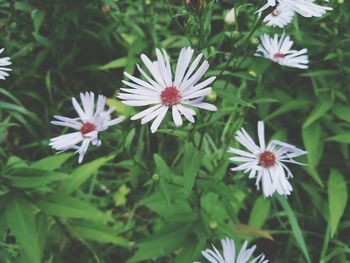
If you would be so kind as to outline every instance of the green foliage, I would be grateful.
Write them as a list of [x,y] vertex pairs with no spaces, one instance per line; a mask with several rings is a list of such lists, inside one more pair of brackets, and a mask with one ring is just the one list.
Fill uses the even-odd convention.
[[[257,244],[258,252],[264,252],[271,262],[349,262],[350,252],[348,195],[350,163],[350,88],[350,61],[349,42],[350,7],[347,1],[318,2],[334,9],[321,18],[296,17],[286,29],[267,28],[254,13],[265,1],[193,0],[189,1],[149,0],[74,0],[68,1],[0,0],[0,48],[6,48],[2,56],[12,56],[10,77],[0,83],[0,262],[9,263],[131,262],[188,263],[202,260],[201,251],[225,237],[234,237],[237,248],[245,239]],[[114,96],[123,86],[123,71],[137,75],[136,64],[142,64],[140,54],[155,58],[155,48],[166,48],[174,65],[181,47],[193,47],[196,54],[202,52],[211,65],[205,77],[216,76],[212,93],[205,99],[219,108],[217,112],[197,111],[195,124],[184,122],[183,126],[176,128],[168,116],[154,135],[148,130],[150,125],[128,120],[140,109],[126,106]],[[247,175],[230,171],[228,146],[239,147],[234,135],[241,126],[254,132],[257,120],[265,120],[267,135],[307,150],[308,154],[298,160],[306,166],[291,165],[293,193],[287,199],[280,196],[264,197]],[[126,120],[101,134],[102,146],[89,148],[82,164],[78,164],[76,155],[72,153],[54,153],[48,145],[49,139],[69,131],[60,129],[49,123],[55,115],[74,117],[71,98],[90,90],[108,97],[107,104],[116,108],[116,115],[123,115]],[[264,32],[281,34],[284,30],[295,42],[295,49],[309,48],[310,68],[304,71],[285,67],[255,56],[257,37]],[[233,25],[223,23],[226,12],[234,7],[237,19]]]
[[348,195],[346,182],[340,172],[336,170],[332,170],[328,182],[328,195],[329,213],[329,217],[330,233],[332,238],[337,230],[340,219],[344,212],[348,199]]

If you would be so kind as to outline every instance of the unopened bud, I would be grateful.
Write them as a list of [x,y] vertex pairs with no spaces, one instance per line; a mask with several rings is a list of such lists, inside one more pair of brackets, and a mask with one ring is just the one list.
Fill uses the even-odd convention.
[[250,39],[250,43],[255,46],[259,44],[259,39],[257,37],[253,37]]
[[248,74],[255,78],[256,76],[257,78],[257,73],[255,71],[251,70],[247,72],[249,73]]
[[108,4],[104,4],[102,7],[102,11],[105,15],[106,14],[110,12],[110,6]]
[[158,181],[160,179],[158,174],[154,174],[153,173],[152,178],[154,181]]
[[238,40],[240,37],[240,32],[238,31],[233,31],[231,34],[232,39],[234,40]]
[[225,19],[225,23],[229,25],[234,25],[236,20],[235,9],[233,8],[226,14]]
[[338,0],[337,3],[339,4],[343,4],[344,2],[344,0]]
[[214,91],[213,91],[208,95],[207,96],[207,100],[210,102],[215,102],[217,98],[217,93]]
[[151,0],[145,0],[145,4],[148,5],[152,4],[151,3]]
[[216,229],[218,227],[218,223],[216,221],[213,221],[209,222],[209,227],[212,229]]

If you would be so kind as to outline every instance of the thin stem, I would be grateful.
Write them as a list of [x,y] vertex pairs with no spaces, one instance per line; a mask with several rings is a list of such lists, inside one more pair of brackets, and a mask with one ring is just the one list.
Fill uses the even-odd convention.
[[327,224],[327,228],[324,236],[324,240],[320,256],[320,262],[326,262],[324,261],[325,259],[328,247],[329,241],[330,232],[330,228],[329,224]]

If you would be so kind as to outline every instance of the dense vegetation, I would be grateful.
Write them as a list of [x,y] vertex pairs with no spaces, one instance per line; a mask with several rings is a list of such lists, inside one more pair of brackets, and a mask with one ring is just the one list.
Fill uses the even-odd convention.
[[[264,11],[261,18],[253,13],[267,1],[193,0],[88,0],[52,1],[30,0],[0,0],[0,48],[6,48],[1,57],[10,56],[12,60],[10,76],[0,83],[0,262],[9,263],[167,262],[184,263],[204,260],[201,251],[225,237],[233,237],[238,247],[245,240],[257,245],[257,253],[264,253],[271,262],[350,262],[350,212],[346,205],[350,171],[349,145],[350,141],[350,50],[350,5],[345,1],[319,2],[334,8],[321,18],[294,17],[293,22],[284,29],[266,27],[261,19],[270,11]],[[174,126],[170,112],[156,133],[150,133],[149,125],[129,119],[141,109],[124,105],[115,97],[123,86],[124,70],[139,77],[136,64],[141,64],[140,54],[156,59],[155,48],[165,48],[175,64],[181,49],[189,46],[195,50],[195,55],[202,52],[210,65],[205,77],[216,76],[212,93],[205,99],[219,109],[215,112],[198,109],[194,124],[185,121],[181,127]],[[228,146],[240,147],[233,134],[243,126],[255,140],[257,120],[264,120],[267,139],[275,138],[306,150],[308,154],[297,159],[308,166],[291,165],[293,193],[286,198],[277,194],[266,199],[247,174],[229,171],[235,164],[229,162]],[[76,114],[70,100],[89,90],[107,96],[107,104],[116,108],[115,116],[125,116],[125,121],[100,134],[102,146],[90,148],[80,165],[72,151],[56,154],[48,145],[50,139],[67,131],[50,123],[54,115],[71,116]],[[254,56],[261,33],[291,35],[296,49],[308,48],[309,69],[288,68],[261,57]],[[226,13],[234,6],[237,20],[229,25],[224,20]]]

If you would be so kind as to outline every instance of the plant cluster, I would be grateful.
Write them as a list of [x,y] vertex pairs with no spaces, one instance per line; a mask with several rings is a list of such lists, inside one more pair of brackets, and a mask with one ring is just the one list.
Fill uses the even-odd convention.
[[[88,0],[58,1],[18,0],[0,1],[0,55],[0,80],[0,263],[136,262],[209,262],[213,263],[322,262],[350,262],[349,238],[350,214],[347,209],[350,135],[349,80],[350,35],[347,26],[350,22],[349,3],[306,0],[253,0],[249,1],[179,0]],[[216,245],[221,240],[222,250]]]

